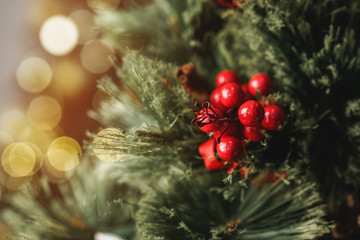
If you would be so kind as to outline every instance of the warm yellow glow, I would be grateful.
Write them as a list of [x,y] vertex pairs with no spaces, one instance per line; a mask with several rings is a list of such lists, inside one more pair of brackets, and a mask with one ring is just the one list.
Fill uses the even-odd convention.
[[25,114],[21,109],[16,108],[12,108],[1,112],[0,119],[0,129],[8,133],[15,138],[27,127],[28,127],[28,122],[27,118]]
[[1,131],[0,132],[0,152],[2,152],[6,147],[12,143],[13,143],[13,137],[9,134],[5,132]]
[[85,69],[92,73],[103,73],[110,69],[111,65],[110,59],[110,56],[114,54],[114,52],[104,41],[100,40],[96,39],[98,40],[93,40],[86,43],[83,48],[80,55],[81,61],[82,64]]
[[51,97],[47,96],[41,96],[34,99],[30,104],[27,110],[28,119],[31,125],[38,130],[44,131],[53,129],[60,121],[62,116],[62,112],[61,107],[57,100]]
[[56,67],[54,73],[54,83],[57,90],[67,96],[72,96],[80,92],[84,88],[86,81],[86,76],[85,71],[77,62],[66,60],[57,62]]
[[78,28],[79,32],[79,43],[81,44],[85,43],[90,40],[94,39],[98,34],[99,33],[98,29],[95,24],[94,19],[94,15],[90,11],[84,10],[80,10],[73,12],[70,16],[70,18],[74,21]]
[[30,142],[25,142],[23,143],[30,147],[33,151],[35,155],[35,165],[32,171],[32,174],[34,174],[38,171],[39,171],[42,166],[43,162],[43,154],[39,147],[35,144]]
[[80,146],[75,139],[68,137],[59,137],[52,142],[49,147],[47,153],[47,157],[49,162],[51,166],[60,171],[70,171],[76,167],[79,163],[79,159],[82,154],[82,151]]
[[61,15],[54,15],[46,20],[43,24],[40,30],[40,34],[39,35],[41,44],[45,50],[51,54],[58,56],[65,55],[72,51],[78,43],[79,35],[77,27],[75,23],[69,18],[65,16]]
[[15,177],[11,176],[5,172],[1,167],[0,170],[0,184],[1,184],[9,190],[14,191],[18,190],[24,187],[31,181],[32,177],[33,176],[19,177]]
[[120,2],[120,0],[87,0],[88,6],[93,9],[96,10],[113,10],[117,8]]
[[46,87],[50,84],[52,76],[52,71],[50,66],[44,59],[37,57],[29,57],[21,62],[17,69],[16,74],[17,80],[20,87],[24,90],[31,93],[35,93],[43,91]]
[[14,143],[6,147],[3,152],[1,158],[1,163],[3,168],[10,176],[17,177],[22,177],[32,175],[35,168],[36,162],[36,155],[33,150],[28,144],[22,143]]
[[38,130],[30,126],[29,126],[15,139],[18,141],[25,142],[29,142],[33,143],[37,146],[38,146],[40,150],[44,153],[46,152],[48,147],[53,139],[53,137],[52,139],[48,133],[48,132]]

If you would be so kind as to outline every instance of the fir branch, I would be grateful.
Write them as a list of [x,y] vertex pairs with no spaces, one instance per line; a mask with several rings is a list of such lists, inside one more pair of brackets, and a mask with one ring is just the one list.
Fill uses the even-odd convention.
[[[301,183],[287,185],[281,182],[272,184],[264,182],[260,185],[256,184],[249,184],[247,189],[243,188],[239,191],[233,191],[234,196],[227,200],[217,191],[211,191],[215,186],[222,187],[219,180],[220,175],[213,174],[211,175],[201,174],[201,184],[197,177],[181,174],[162,178],[160,185],[153,189],[151,193],[140,202],[140,209],[136,216],[139,230],[137,238],[144,239],[267,239],[314,239],[318,236],[328,231],[327,223],[322,218],[325,213],[320,203],[320,198],[313,184]],[[171,209],[171,216],[159,209]],[[238,188],[236,183],[230,187]],[[258,175],[257,179],[264,179]]]
[[1,217],[9,228],[10,227],[15,235],[11,236],[10,239],[20,239],[43,240],[41,239],[62,240],[67,239],[86,240],[93,239],[94,235],[97,231],[108,232],[112,232],[124,237],[130,237],[134,235],[135,228],[132,215],[136,209],[132,206],[126,205],[119,206],[117,199],[137,199],[142,195],[139,191],[133,187],[126,184],[119,178],[120,172],[116,170],[116,166],[105,165],[100,163],[96,167],[87,165],[83,163],[77,169],[75,175],[67,182],[56,184],[51,184],[44,176],[40,180],[40,185],[38,188],[30,187],[24,189],[6,198],[6,202],[9,206],[7,209],[1,212]]
[[[128,54],[124,59],[124,63],[122,67],[116,70],[120,78],[126,80],[126,84],[134,93],[139,99],[143,106],[146,113],[157,121],[159,128],[163,131],[171,131],[183,134],[189,133],[189,123],[192,117],[192,114],[190,110],[193,104],[193,100],[190,94],[180,85],[175,76],[175,67],[174,65],[155,60],[151,60],[135,54]],[[163,82],[165,78],[167,82]]]

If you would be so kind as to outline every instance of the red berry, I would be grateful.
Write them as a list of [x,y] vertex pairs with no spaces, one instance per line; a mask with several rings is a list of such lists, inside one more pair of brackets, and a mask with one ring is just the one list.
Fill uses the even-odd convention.
[[203,132],[208,133],[213,132],[221,127],[221,123],[217,121],[216,120],[223,117],[221,111],[216,108],[212,107],[211,109],[209,108],[201,109],[198,115],[197,116],[198,122],[200,122],[199,127]]
[[251,78],[248,83],[248,87],[249,91],[252,96],[256,97],[256,92],[258,91],[261,96],[266,96],[271,93],[273,85],[272,81],[271,81],[270,77],[265,74],[261,73],[259,73],[251,77]]
[[264,139],[265,136],[260,132],[264,129],[259,125],[252,127],[244,126],[244,137],[253,142],[258,142]]
[[242,125],[238,122],[225,122],[223,123],[222,123],[221,127],[215,131],[214,132],[214,138],[216,139],[223,136],[231,136],[239,138],[242,136]]
[[239,162],[234,162],[227,164],[228,168],[227,174],[231,174],[240,164],[241,166],[241,161],[237,161]]
[[240,173],[241,177],[245,179],[246,178],[248,177],[249,172],[249,168],[245,166],[240,169]]
[[220,98],[220,92],[219,88],[217,88],[211,93],[210,97],[210,101],[211,105],[218,109],[222,112],[224,113],[229,109],[227,108],[221,103]]
[[227,83],[232,82],[239,84],[240,84],[240,80],[237,74],[234,72],[230,70],[224,70],[220,72],[219,72],[215,79],[215,84],[217,88],[218,88]]
[[262,121],[264,117],[264,108],[261,104],[256,101],[252,100],[251,100],[244,102],[240,107],[238,111],[239,120],[244,126],[248,126],[252,127],[260,124]]
[[244,101],[247,101],[253,99],[253,97],[250,93],[249,91],[248,84],[241,84],[241,87],[244,94]]
[[215,148],[216,142],[214,138],[212,138],[203,143],[199,146],[198,150],[204,161],[205,166],[209,171],[218,170],[219,170],[225,167],[224,163],[223,162],[216,159],[215,152]]
[[283,123],[285,119],[285,114],[281,107],[280,107],[276,105],[269,105],[264,108],[264,118],[260,125],[264,126],[262,127],[268,130],[277,130],[282,123],[283,125]]
[[245,0],[216,0],[219,4],[225,7],[229,8],[233,8],[233,9],[237,7],[237,2],[242,2]]
[[220,158],[224,161],[233,161],[240,157],[241,156],[243,152],[243,148],[242,141],[239,139],[235,137],[229,136],[225,136],[221,137],[220,143],[217,144],[217,152]]
[[228,108],[234,108],[238,107],[243,103],[244,99],[244,94],[240,85],[236,83],[230,82],[231,83],[227,83],[220,87],[220,100],[223,105]]

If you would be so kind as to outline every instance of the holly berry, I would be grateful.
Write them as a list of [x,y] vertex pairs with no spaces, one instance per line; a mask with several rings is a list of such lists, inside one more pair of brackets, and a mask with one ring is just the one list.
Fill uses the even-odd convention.
[[240,161],[236,162],[234,162],[227,164],[228,169],[227,174],[231,174],[238,166],[242,164],[242,162]]
[[264,108],[264,118],[260,125],[264,126],[262,127],[268,130],[276,130],[278,129],[280,125],[282,125],[285,119],[285,114],[281,107],[280,107],[276,105],[269,105]]
[[[200,129],[201,130],[206,133],[214,132],[216,130],[220,128],[221,124],[218,120],[224,117],[223,116],[221,112],[221,111],[213,107],[208,103],[204,103],[201,110],[194,113],[198,115],[197,116],[196,118],[192,120],[192,123],[197,125]],[[199,107],[198,103],[197,102],[194,106]]]
[[244,99],[244,94],[240,85],[236,83],[232,82],[224,84],[220,88],[220,100],[223,105],[228,108],[236,108],[240,106],[243,103]]
[[219,170],[225,167],[224,163],[221,161],[217,160],[216,156],[215,155],[215,148],[216,142],[214,138],[212,138],[203,143],[199,146],[198,150],[204,161],[205,167],[210,171]]
[[261,96],[266,96],[271,93],[273,85],[273,84],[269,76],[263,73],[259,73],[257,74],[256,74],[252,77],[251,78],[248,83],[248,88],[251,95],[255,97],[257,96],[257,90]]
[[264,117],[264,108],[261,104],[256,101],[252,100],[250,100],[245,102],[239,107],[238,114],[240,122],[245,126],[253,127],[254,126],[259,125],[262,121]]
[[245,0],[216,0],[218,3],[219,4],[225,7],[232,8],[236,8],[237,6],[237,2],[242,2]]
[[228,109],[221,103],[220,98],[220,92],[219,88],[217,88],[211,93],[210,98],[210,104],[221,111],[223,113],[225,113]]
[[243,149],[242,141],[239,139],[235,137],[229,136],[225,136],[221,137],[220,143],[217,144],[217,152],[220,158],[224,161],[233,161],[240,157],[242,154],[244,150]]
[[244,101],[247,101],[253,99],[253,97],[250,93],[249,91],[248,84],[241,84],[241,87],[244,94]]
[[223,122],[220,128],[216,130],[215,130],[213,135],[215,139],[216,139],[223,136],[231,136],[240,138],[242,134],[242,125],[238,122]]
[[217,88],[218,88],[227,83],[232,82],[239,84],[240,84],[240,80],[237,74],[234,72],[230,70],[224,70],[220,72],[219,72],[215,79],[215,84]]
[[264,139],[265,136],[260,132],[264,129],[259,125],[253,127],[245,126],[244,127],[244,134],[245,138],[253,142],[258,142]]

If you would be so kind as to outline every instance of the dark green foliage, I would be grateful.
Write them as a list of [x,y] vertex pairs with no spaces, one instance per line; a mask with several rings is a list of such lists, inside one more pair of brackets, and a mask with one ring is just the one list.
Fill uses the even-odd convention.
[[138,226],[138,239],[255,239],[259,240],[278,239],[311,239],[327,231],[326,225],[320,217],[325,213],[319,205],[319,195],[313,193],[314,186],[303,183],[299,183],[288,186],[282,182],[272,183],[266,181],[263,174],[257,177],[258,183],[249,184],[246,189],[236,183],[224,189],[221,179],[224,175],[216,173],[201,173],[201,179],[185,173],[178,172],[168,177],[160,179],[159,186],[151,191],[140,203],[140,207],[136,218]]
[[[136,189],[123,181],[118,167],[110,164],[97,164],[97,166],[89,164],[90,158],[88,161],[77,168],[75,175],[67,182],[56,184],[51,183],[44,177],[39,180],[39,182],[34,182],[32,186],[28,187],[5,199],[6,209],[1,211],[1,218],[12,230],[14,234],[9,239],[19,240],[22,239],[41,240],[46,239],[63,240],[67,239],[80,240],[93,240],[95,232],[110,232],[118,234],[124,237],[132,237],[135,233],[135,227],[132,216],[137,207],[129,205],[123,205],[123,201],[133,201],[141,196],[141,193]],[[39,184],[36,188],[34,184]]]

